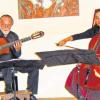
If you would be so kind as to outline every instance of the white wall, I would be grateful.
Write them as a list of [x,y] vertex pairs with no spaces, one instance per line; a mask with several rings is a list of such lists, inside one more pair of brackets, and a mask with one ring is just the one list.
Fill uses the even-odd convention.
[[[18,17],[18,1],[16,0],[2,0],[0,4],[0,15],[7,14],[9,14],[13,17],[15,22],[13,27],[12,28],[13,31],[17,32],[21,39],[22,38],[30,35],[34,32],[40,30],[44,31],[45,33],[44,37],[34,40],[23,43],[22,55],[21,58],[26,59],[40,59],[33,53],[35,52],[51,50],[56,50],[67,49],[69,48],[61,47],[56,47],[55,44],[58,41],[68,36],[76,33],[81,32],[87,29],[92,26],[92,21],[94,10],[94,9],[99,8],[100,4],[100,0],[79,0],[79,11],[80,15],[79,16],[65,17],[47,18],[33,19],[19,20]],[[76,66],[73,64],[74,65],[59,66],[48,68],[46,65],[45,68],[42,70],[40,70],[39,85],[38,97],[64,97],[71,96],[65,89],[64,87],[66,79],[72,68]],[[70,42],[67,44],[75,47],[82,48],[84,49],[87,48],[89,40],[83,40],[79,41],[79,40],[74,42]],[[26,87],[26,80],[27,74],[24,74],[18,73],[19,81],[19,89],[25,89]],[[2,91],[2,85],[4,84],[0,85],[0,91]],[[81,44],[85,43],[84,44],[84,45]]]

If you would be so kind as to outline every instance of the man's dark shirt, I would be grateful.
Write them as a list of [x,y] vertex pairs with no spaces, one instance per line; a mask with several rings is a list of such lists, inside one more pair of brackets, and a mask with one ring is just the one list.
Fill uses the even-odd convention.
[[74,41],[75,40],[88,38],[91,38],[97,34],[99,34],[100,32],[100,27],[96,25],[95,26],[91,28],[84,32],[78,34],[72,35]]
[[[16,58],[17,58],[21,55],[21,51],[17,52],[16,51],[14,47],[12,45],[10,48],[10,53],[9,54],[5,54],[5,55],[0,54],[0,59],[1,61],[4,60],[2,61],[6,60],[10,60]],[[3,37],[7,39],[8,43],[18,40],[19,40],[18,35],[15,33],[11,31],[10,31],[7,36],[6,38],[1,30],[0,31],[0,37]]]

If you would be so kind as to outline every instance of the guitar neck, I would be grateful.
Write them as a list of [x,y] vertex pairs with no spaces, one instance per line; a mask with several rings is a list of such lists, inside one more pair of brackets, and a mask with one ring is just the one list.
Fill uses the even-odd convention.
[[[0,46],[0,50],[5,49],[3,48],[8,48],[14,45],[16,41],[13,42],[9,43],[8,43],[4,45],[2,45]],[[32,39],[31,36],[18,40],[21,41],[22,43],[28,41]]]
[[32,39],[30,35],[29,37],[27,37],[19,40],[22,42],[22,43],[28,41]]

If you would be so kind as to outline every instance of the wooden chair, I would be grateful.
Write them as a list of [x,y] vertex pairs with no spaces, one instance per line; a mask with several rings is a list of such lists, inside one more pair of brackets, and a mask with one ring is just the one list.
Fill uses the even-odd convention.
[[[30,100],[30,96],[31,92],[26,90],[22,90],[20,91],[16,91],[16,97],[20,100]],[[13,97],[14,99],[14,94],[12,93],[7,94],[4,92],[0,92],[0,100],[12,100]]]

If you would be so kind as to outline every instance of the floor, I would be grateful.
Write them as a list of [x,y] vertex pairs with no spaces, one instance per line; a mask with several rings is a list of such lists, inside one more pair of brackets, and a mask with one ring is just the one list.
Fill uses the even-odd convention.
[[78,100],[75,98],[40,98],[37,100]]

